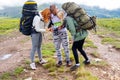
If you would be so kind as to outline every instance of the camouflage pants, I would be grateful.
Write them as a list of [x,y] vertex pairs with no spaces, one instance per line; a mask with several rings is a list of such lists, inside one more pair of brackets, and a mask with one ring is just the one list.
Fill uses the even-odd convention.
[[61,47],[62,44],[62,48],[63,47],[66,59],[66,61],[69,61],[70,60],[69,55],[69,41],[67,32],[66,31],[64,32],[58,32],[58,34],[57,35],[53,34],[54,42],[55,47],[58,60],[58,61],[62,61]]

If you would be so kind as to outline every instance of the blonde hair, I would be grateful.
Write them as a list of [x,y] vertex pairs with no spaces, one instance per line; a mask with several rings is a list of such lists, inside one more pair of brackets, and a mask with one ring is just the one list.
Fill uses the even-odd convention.
[[64,12],[61,10],[57,12],[58,19],[59,18],[62,22],[64,19]]

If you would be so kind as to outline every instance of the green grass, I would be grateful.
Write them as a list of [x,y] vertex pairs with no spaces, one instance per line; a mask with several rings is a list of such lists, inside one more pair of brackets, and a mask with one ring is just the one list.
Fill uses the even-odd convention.
[[100,60],[102,61],[92,61],[90,65],[91,66],[99,67],[103,67],[108,66],[108,63],[107,62]]
[[84,58],[80,55],[79,54],[80,66],[76,71],[71,72],[71,73],[75,78],[75,80],[100,80],[95,76],[89,71],[84,67],[87,66],[82,63],[84,60]]
[[98,33],[101,34],[114,33],[115,33],[115,35],[119,36],[120,34],[120,18],[108,18],[104,19],[98,19],[97,21],[97,25],[100,27],[98,28],[102,30],[98,30]]
[[[49,42],[48,44],[48,42],[44,42],[44,44],[42,44],[42,52],[44,56],[51,56],[49,55],[53,56],[55,52],[55,50],[53,42]],[[47,46],[46,47],[46,45],[47,45]]]
[[114,47],[120,49],[120,44],[119,46],[120,41],[119,36],[120,38],[120,18],[112,18],[110,19],[98,19],[97,23],[99,27],[100,27],[98,31],[98,35],[102,37],[103,39],[102,38],[102,43],[104,43],[105,45],[105,43],[113,45]]
[[100,55],[96,50],[93,52],[89,54],[96,58],[99,58],[100,56]]
[[113,47],[117,49],[120,49],[120,42],[115,42],[111,44],[114,46]]
[[17,76],[21,74],[23,72],[24,68],[22,67],[17,67],[14,71],[14,75]]
[[22,67],[17,67],[14,71],[10,72],[6,72],[4,73],[0,76],[0,80],[14,80],[12,78],[14,77],[17,78],[15,77],[19,78],[18,80],[20,80],[20,79],[19,76],[22,72],[23,73],[24,68]]
[[0,35],[2,35],[7,34],[16,30],[18,30],[19,26],[19,19],[17,18],[0,18]]
[[[82,63],[84,59],[82,59],[84,58],[80,55],[79,59],[81,63],[81,65],[78,70],[74,71],[76,72],[71,72],[69,68],[67,67],[64,66],[66,65],[63,65],[59,68],[56,67],[56,59],[52,58],[47,58],[49,59],[45,58],[48,60],[48,63],[43,65],[44,68],[48,70],[48,74],[51,76],[55,77],[55,79],[58,74],[61,75],[65,74],[66,73],[70,73],[70,75],[75,76],[76,80],[79,80],[81,77],[81,80],[84,79],[89,80],[89,78],[93,80],[97,80],[99,79],[95,76],[90,73],[92,72],[89,72],[89,71],[85,69],[85,65]],[[75,64],[74,61],[72,61],[73,65]],[[73,55],[70,57],[73,58]],[[65,63],[64,61],[63,63]]]
[[56,77],[57,75],[57,73],[55,72],[49,72],[51,73],[47,73],[51,76]]
[[25,62],[25,64],[30,64],[30,60],[26,59]]
[[116,31],[118,31],[119,33],[120,29],[120,19],[119,18],[115,19],[117,18],[113,18],[109,19],[98,19],[97,24],[100,26],[104,27],[109,30]]
[[43,65],[44,68],[47,69],[52,68],[50,67],[55,67],[55,65],[56,61],[53,59],[50,58],[46,60],[48,60],[48,63]]
[[97,77],[92,75],[89,71],[85,70],[85,68],[81,67],[81,69],[80,67],[76,73],[75,72],[76,80],[98,80],[98,78]]
[[88,47],[93,48],[97,48],[97,46],[95,46],[93,42],[89,39],[87,38],[85,41],[84,48]]
[[[64,65],[63,65],[59,68],[56,67],[57,60],[54,58],[53,57],[54,53],[55,55],[55,48],[53,42],[48,39],[50,41],[44,41],[44,43],[42,45],[42,54],[45,59],[48,60],[48,63],[38,67],[39,70],[39,67],[43,67],[43,68],[47,73],[45,74],[49,74],[47,75],[54,77],[54,79],[58,80],[57,78],[58,76],[56,75],[65,75],[66,77],[62,80],[68,80],[66,75],[66,73],[68,74],[69,72],[69,75],[74,77],[75,79],[76,80],[98,80],[98,78],[91,73],[93,72],[88,71],[85,67],[85,66],[82,62],[84,61],[83,57],[81,55],[79,56],[80,64],[81,64],[79,68],[78,69],[78,70],[72,72],[71,73],[70,68],[69,68]],[[110,32],[114,32],[119,35],[120,29],[120,19],[99,19],[98,21],[98,25],[105,30],[103,31],[99,31],[99,30],[97,31],[101,33],[101,34],[99,35],[103,35],[102,33],[104,33],[105,31],[106,35],[108,32],[110,35]],[[19,19],[16,19],[12,18],[14,19],[7,18],[9,19],[5,18],[7,19],[0,19],[0,35],[7,34],[17,29],[18,29],[18,27]],[[118,44],[120,41],[118,39],[110,37],[107,36],[107,37],[102,38],[102,43],[109,43],[113,45],[116,45],[116,47],[120,47]],[[109,65],[104,61],[97,62],[95,61],[91,61],[91,62],[90,66],[87,67],[90,68],[91,66],[96,67],[103,67],[107,65]],[[11,71],[12,75],[13,73],[12,78],[14,74],[14,76],[18,78],[19,79],[20,79],[19,75],[21,75],[21,73],[25,74],[27,73],[23,72],[23,67],[19,67],[17,68],[12,72]],[[89,47],[95,49],[97,48],[90,39],[87,38],[85,42],[84,48]],[[0,77],[0,79],[5,80],[10,80],[11,78],[11,77],[10,73],[5,73]],[[70,47],[70,58],[74,66],[75,63],[72,51],[71,50],[71,44]],[[94,52],[90,54],[93,55],[95,57],[99,57],[99,55],[95,50]],[[25,60],[25,65],[28,65],[29,67],[30,62],[29,60]],[[63,61],[64,59],[63,63],[65,64],[65,60],[64,60],[65,58],[64,52],[62,50]],[[27,40],[29,40],[27,39],[25,40],[21,40],[22,44],[23,43]],[[36,57],[37,59],[36,63],[38,63],[39,62],[38,57]],[[71,39],[70,33],[69,35],[69,39]],[[22,75],[23,77],[25,76],[23,75]],[[51,35],[50,38],[51,40]]]
[[6,72],[0,76],[0,80],[10,80],[10,73]]
[[120,44],[120,40],[116,39],[117,38],[106,37],[102,39],[102,43],[105,44],[110,44],[114,46],[115,48],[120,49],[120,45],[118,44]]
[[114,38],[108,37],[105,38],[103,38],[102,41],[103,45],[105,43],[113,43],[117,41],[119,41]]

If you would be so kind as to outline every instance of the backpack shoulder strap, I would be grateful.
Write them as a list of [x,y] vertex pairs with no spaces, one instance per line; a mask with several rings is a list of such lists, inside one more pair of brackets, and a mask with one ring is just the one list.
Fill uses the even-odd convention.
[[21,29],[22,26],[22,23],[24,19],[23,15],[20,19],[19,28],[20,33],[22,31],[22,27]]

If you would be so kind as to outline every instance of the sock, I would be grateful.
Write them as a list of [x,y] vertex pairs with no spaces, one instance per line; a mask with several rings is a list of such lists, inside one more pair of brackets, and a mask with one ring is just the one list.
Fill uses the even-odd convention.
[[77,63],[76,66],[80,66],[80,63]]

